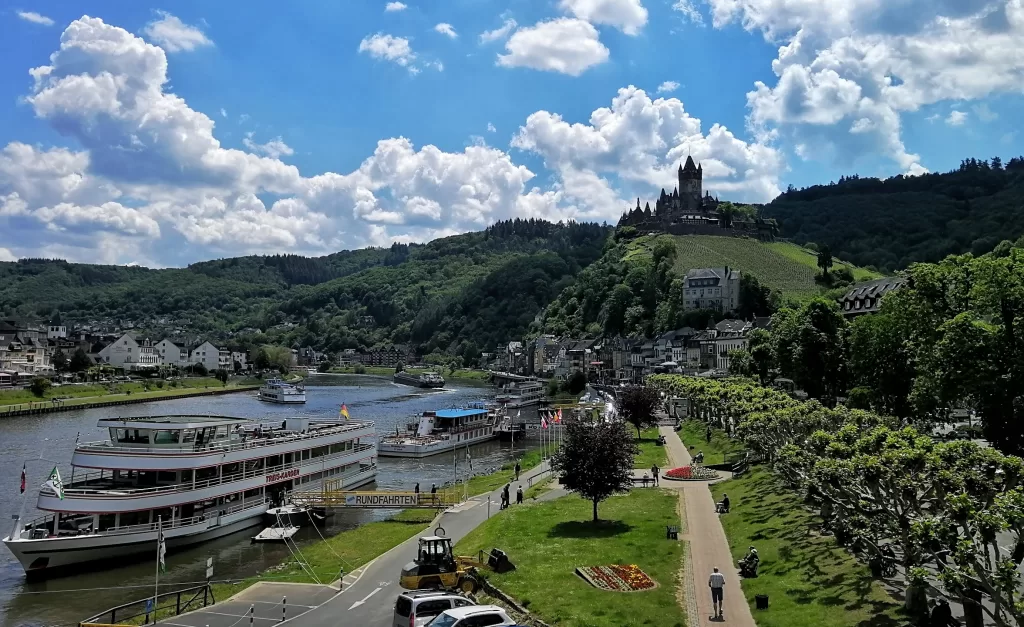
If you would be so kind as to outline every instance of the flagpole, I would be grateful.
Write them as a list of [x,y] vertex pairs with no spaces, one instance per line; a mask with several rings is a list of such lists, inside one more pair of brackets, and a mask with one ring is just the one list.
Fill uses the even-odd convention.
[[161,561],[162,535],[162,516],[158,516],[157,556],[156,563],[154,593],[153,605],[154,623],[155,621],[158,603],[158,598],[159,578]]

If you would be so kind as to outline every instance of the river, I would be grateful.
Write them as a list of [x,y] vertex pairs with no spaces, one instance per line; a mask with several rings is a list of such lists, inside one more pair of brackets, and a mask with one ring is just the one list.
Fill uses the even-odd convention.
[[[77,437],[84,441],[107,439],[106,431],[97,427],[97,420],[104,417],[174,414],[209,414],[273,420],[296,414],[313,417],[335,417],[342,402],[347,405],[353,420],[374,420],[378,433],[386,433],[406,423],[411,416],[426,410],[456,407],[493,397],[492,389],[481,384],[450,382],[444,390],[424,390],[398,385],[383,377],[351,375],[313,375],[306,381],[307,403],[299,408],[258,402],[252,392],[225,395],[187,398],[109,408],[86,409],[70,412],[0,419],[0,525],[13,526],[13,516],[23,509],[25,520],[39,515],[33,506],[39,487],[55,463],[64,477],[70,478],[70,460]],[[28,583],[21,567],[7,549],[0,547],[0,627],[34,627],[71,625],[106,608],[147,596],[152,590],[154,571],[153,560],[100,571]],[[251,529],[167,556],[167,572],[161,575],[161,585],[204,580],[206,558],[214,559],[214,580],[250,576],[289,557],[284,545],[250,544]],[[418,480],[424,488],[453,479],[452,455],[441,455],[419,460],[386,458],[378,459],[377,489],[411,489]],[[513,457],[511,445],[493,441],[470,448],[475,472],[494,469]],[[332,516],[324,534],[332,534],[393,513],[385,510],[357,510]],[[297,537],[300,546],[319,539],[314,528],[304,528]],[[19,494],[20,475],[24,461],[29,459],[26,498]],[[0,529],[0,538],[9,535],[10,527]]]

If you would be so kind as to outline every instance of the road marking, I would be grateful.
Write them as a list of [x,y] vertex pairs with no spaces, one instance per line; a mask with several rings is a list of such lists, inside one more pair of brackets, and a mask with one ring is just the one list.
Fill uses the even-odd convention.
[[348,608],[350,611],[360,606],[382,589],[381,587],[377,587],[365,597],[361,600],[354,602],[350,608]]
[[[235,618],[249,618],[249,613],[247,612],[242,615],[228,614],[228,613],[209,611],[201,611],[196,613],[217,615]],[[256,616],[252,616],[256,620],[267,620],[275,622],[280,622],[280,618],[271,618]]]

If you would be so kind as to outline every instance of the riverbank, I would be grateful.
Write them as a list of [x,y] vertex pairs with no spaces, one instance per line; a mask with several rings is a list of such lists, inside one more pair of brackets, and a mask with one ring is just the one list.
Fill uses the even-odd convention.
[[[361,374],[392,377],[396,371],[393,367],[361,366],[333,367],[328,371],[332,374]],[[442,376],[447,379],[452,379],[484,382],[490,378],[490,372],[474,369],[457,369],[453,371],[442,371]],[[426,368],[404,368],[403,370],[411,374],[420,374],[437,371]]]
[[37,397],[27,390],[0,391],[0,417],[31,415],[69,411],[88,408],[117,406],[197,396],[228,394],[258,389],[261,384],[245,380],[224,384],[212,378],[205,379],[172,381],[178,385],[171,387],[160,381],[150,383],[148,387],[143,383],[128,383],[115,386],[91,385],[65,385],[47,390],[43,397]]
[[[215,584],[213,588],[216,600],[224,600],[260,581],[295,583],[317,583],[317,579],[325,583],[336,580],[340,570],[351,572],[409,539],[425,531],[437,514],[435,510],[403,510],[386,520],[367,523],[301,548],[306,569],[291,559],[269,568],[258,575],[238,581]],[[472,477],[467,482],[466,491],[470,497],[493,491],[514,479],[514,462],[508,462],[493,472]],[[536,468],[543,460],[539,451],[530,451],[520,458],[521,476],[525,477],[528,470]],[[429,486],[421,486],[421,490],[429,492]]]

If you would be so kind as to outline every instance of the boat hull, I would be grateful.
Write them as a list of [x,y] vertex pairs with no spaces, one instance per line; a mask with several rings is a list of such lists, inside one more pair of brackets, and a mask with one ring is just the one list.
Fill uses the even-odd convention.
[[414,387],[425,388],[443,388],[445,384],[444,380],[435,382],[425,381],[421,380],[418,376],[406,375],[402,373],[396,373],[393,377],[393,382]]
[[[156,547],[156,532],[148,533],[67,538],[66,540],[20,541],[3,540],[6,546],[23,566],[29,579],[43,579],[95,568],[103,564],[131,562],[155,557]],[[167,550],[171,552],[238,532],[261,524],[266,509],[265,505],[229,515],[221,524],[191,533],[166,538]]]
[[304,394],[299,398],[285,398],[283,399],[267,396],[261,394],[257,396],[258,400],[266,402],[281,404],[302,404],[307,403]]
[[[453,447],[449,441],[439,446],[406,444],[391,444],[380,442],[377,449],[377,457],[422,458],[452,452]],[[478,443],[492,440],[498,437],[497,431],[475,438],[463,440],[457,443],[456,448],[460,448]]]

